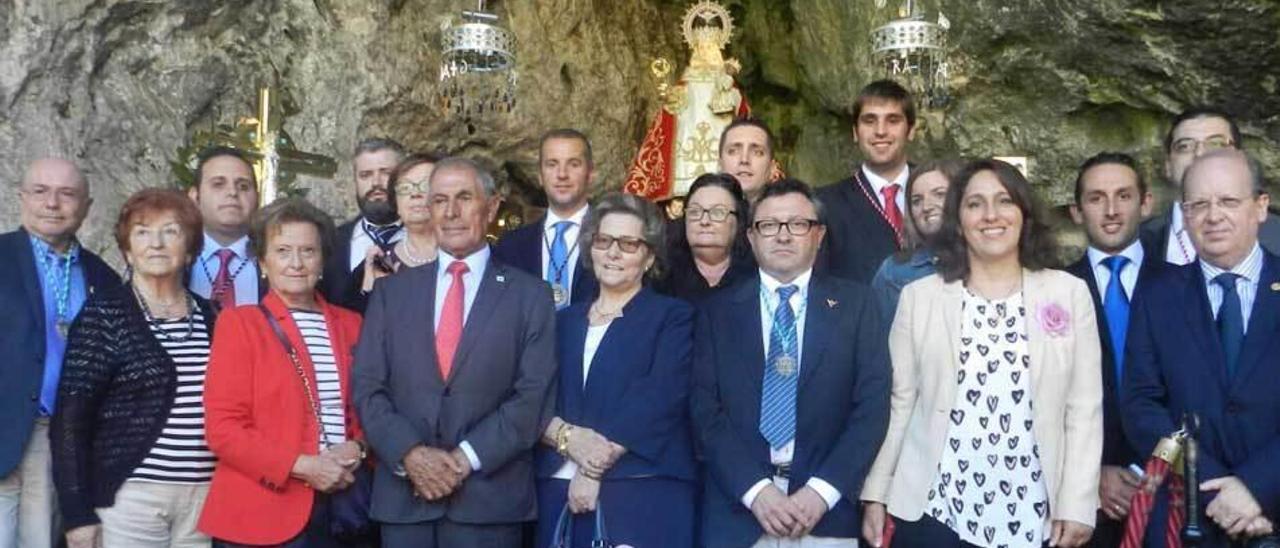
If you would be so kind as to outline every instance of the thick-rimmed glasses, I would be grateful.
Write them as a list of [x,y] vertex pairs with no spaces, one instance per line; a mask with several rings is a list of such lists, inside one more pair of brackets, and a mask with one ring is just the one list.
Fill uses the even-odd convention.
[[753,229],[762,236],[770,237],[778,235],[785,226],[788,233],[794,236],[801,236],[809,233],[812,228],[821,223],[814,219],[794,219],[789,221],[764,220],[756,221],[753,225]]
[[594,250],[607,251],[616,243],[621,251],[628,254],[636,253],[643,247],[647,247],[647,243],[643,239],[623,236],[619,237],[597,233],[592,238],[591,245]]
[[1174,141],[1171,146],[1171,152],[1178,154],[1194,154],[1199,150],[1205,152],[1231,147],[1235,144],[1230,138],[1219,135],[1215,135],[1202,140],[1198,140],[1193,138],[1184,138]]
[[685,218],[686,222],[700,222],[705,216],[709,216],[710,220],[717,223],[724,222],[732,215],[736,216],[737,212],[723,206],[716,206],[709,208],[703,208],[696,205],[685,210]]

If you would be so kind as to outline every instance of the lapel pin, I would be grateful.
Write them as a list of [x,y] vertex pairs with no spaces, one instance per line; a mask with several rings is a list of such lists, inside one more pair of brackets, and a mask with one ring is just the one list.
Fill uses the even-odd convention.
[[826,302],[829,308],[834,308],[838,305],[838,301],[833,299],[826,299]]
[[505,276],[500,274],[495,276],[495,280],[500,283],[505,283]]
[[1270,285],[1270,289],[1273,291],[1280,291],[1280,282],[1274,282]]

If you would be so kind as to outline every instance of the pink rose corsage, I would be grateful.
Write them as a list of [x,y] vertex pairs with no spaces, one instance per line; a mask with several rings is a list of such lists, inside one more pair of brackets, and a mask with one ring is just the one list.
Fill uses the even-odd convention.
[[1052,337],[1062,337],[1067,335],[1070,330],[1070,314],[1059,304],[1054,302],[1040,307],[1037,313],[1037,320],[1042,330]]

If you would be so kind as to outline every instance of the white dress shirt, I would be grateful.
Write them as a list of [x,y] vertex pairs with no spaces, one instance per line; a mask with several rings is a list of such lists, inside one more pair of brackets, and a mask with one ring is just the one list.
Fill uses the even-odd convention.
[[[1125,294],[1128,299],[1132,300],[1140,268],[1145,258],[1145,252],[1140,240],[1136,240],[1117,255],[1125,257],[1129,260],[1120,271],[1120,278]],[[1086,253],[1098,288],[1100,297],[1106,297],[1112,275],[1110,268],[1103,261],[1111,256],[1091,246],[1089,246]]]
[[564,270],[564,289],[567,296],[572,295],[572,291],[574,276],[578,267],[578,260],[580,253],[578,238],[583,221],[588,210],[588,206],[584,206],[567,218],[560,217],[551,209],[547,209],[545,221],[543,225],[544,230],[541,248],[542,279],[546,280],[553,268],[551,264],[550,251],[553,244],[556,232],[555,225],[559,222],[567,220],[573,224],[565,231],[564,237],[566,248],[569,252]]
[[[784,285],[794,285],[799,289],[788,299],[796,319],[797,351],[797,376],[803,367],[803,353],[805,326],[805,313],[809,284],[812,274],[812,268],[799,275],[789,284],[785,284],[761,270],[759,272],[762,288],[760,295],[760,316],[764,350],[767,357],[769,350],[769,343],[773,320],[771,311],[775,311],[780,304],[777,289]],[[806,485],[812,488],[824,499],[829,509],[834,507],[842,497],[841,493],[829,483],[817,477],[810,477]],[[770,447],[770,460],[773,465],[789,465],[793,459],[795,444],[794,440],[779,448]],[[741,500],[745,506],[750,507],[761,490],[773,483],[773,478],[763,478],[751,487],[743,496]]]
[[[374,245],[373,239],[371,238],[366,230],[372,231],[372,224],[367,221],[363,216],[356,223],[352,233],[349,257],[349,270],[353,271],[365,258],[369,248]],[[394,234],[389,243],[397,243],[405,237],[405,232],[403,228]],[[395,224],[401,224],[397,220]]]
[[[589,326],[587,331],[584,345],[582,385],[585,390],[592,363],[602,340],[613,320],[611,320],[607,323],[597,326]],[[566,458],[564,463],[553,476],[553,478],[567,480],[571,480],[578,469],[577,463]]]
[[1213,315],[1216,320],[1223,301],[1223,289],[1213,281],[1215,277],[1225,272],[1231,272],[1241,276],[1236,282],[1236,290],[1240,301],[1243,323],[1243,332],[1247,334],[1251,315],[1251,310],[1257,293],[1260,276],[1263,264],[1263,254],[1260,246],[1255,242],[1253,249],[1241,263],[1228,270],[1218,268],[1203,260],[1199,261],[1205,279],[1207,292]]
[[882,193],[884,188],[892,184],[898,185],[898,193],[896,194],[895,201],[899,211],[905,216],[907,214],[906,205],[905,187],[909,172],[909,166],[904,166],[901,172],[891,181],[880,176],[870,169],[863,163],[860,168],[866,179],[872,188],[872,194],[883,211],[885,206],[884,197]]
[[1185,222],[1180,202],[1175,201],[1172,206],[1170,222],[1168,227],[1169,235],[1165,252],[1166,262],[1177,265],[1184,265],[1195,261],[1197,257],[1197,252],[1185,228]]
[[200,255],[192,265],[190,280],[190,291],[208,300],[212,292],[212,284],[221,266],[221,260],[214,254],[222,249],[230,249],[234,254],[229,263],[229,274],[234,274],[233,282],[237,305],[254,304],[259,303],[258,267],[248,253],[248,237],[244,236],[228,246],[223,246],[205,232],[203,248]]
[[[442,311],[447,293],[453,282],[452,277],[447,268],[456,260],[463,260],[467,265],[469,270],[462,278],[464,292],[463,321],[464,331],[469,313],[477,295],[480,284],[483,279],[491,252],[487,245],[465,258],[458,259],[442,249],[438,251],[438,267],[434,308],[434,328],[438,330]],[[474,471],[480,471],[482,464],[470,443],[464,439],[459,445]]]

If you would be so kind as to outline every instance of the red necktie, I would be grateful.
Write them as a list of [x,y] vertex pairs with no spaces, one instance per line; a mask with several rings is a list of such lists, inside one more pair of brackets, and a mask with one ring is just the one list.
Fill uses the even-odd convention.
[[214,254],[221,262],[216,276],[212,282],[211,291],[212,300],[216,302],[221,309],[228,309],[235,306],[236,300],[234,280],[231,274],[230,265],[232,259],[236,256],[234,251],[225,248],[217,250]]
[[881,193],[884,198],[884,214],[886,219],[892,227],[899,242],[901,242],[903,224],[901,211],[898,206],[896,201],[896,197],[900,189],[899,185],[890,183],[881,189]]
[[447,273],[452,276],[452,282],[446,295],[435,337],[436,344],[437,360],[442,378],[447,380],[451,371],[456,350],[462,333],[464,309],[464,299],[465,291],[463,277],[470,270],[464,261],[455,260],[447,268]]

